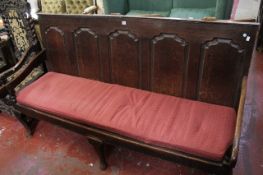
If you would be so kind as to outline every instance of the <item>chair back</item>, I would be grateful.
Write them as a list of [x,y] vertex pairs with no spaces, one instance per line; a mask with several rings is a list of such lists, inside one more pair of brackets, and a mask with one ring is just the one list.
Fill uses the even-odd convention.
[[15,54],[16,58],[21,58],[21,57],[26,50],[31,46],[36,46],[36,48],[40,48],[40,45],[35,31],[33,19],[31,18],[30,9],[30,4],[25,0],[1,0],[0,3],[0,12],[1,16],[3,19],[4,25],[8,32],[8,34],[11,39]]

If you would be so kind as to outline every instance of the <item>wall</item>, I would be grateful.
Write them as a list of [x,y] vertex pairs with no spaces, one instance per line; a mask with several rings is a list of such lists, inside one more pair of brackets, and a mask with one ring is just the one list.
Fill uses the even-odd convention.
[[232,19],[238,20],[247,19],[256,19],[258,15],[260,3],[260,0],[235,0],[232,13]]
[[98,14],[104,14],[104,11],[103,0],[97,0]]

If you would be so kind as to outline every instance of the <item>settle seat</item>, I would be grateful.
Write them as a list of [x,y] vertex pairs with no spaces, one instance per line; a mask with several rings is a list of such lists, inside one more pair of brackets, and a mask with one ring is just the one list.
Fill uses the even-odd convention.
[[27,87],[20,92],[17,97],[17,102],[22,105],[65,118],[73,121],[95,126],[104,130],[122,134],[133,139],[137,139],[143,142],[164,147],[168,147],[209,159],[216,160],[222,160],[225,153],[233,141],[236,118],[236,114],[233,108],[199,102],[145,91],[117,85],[108,84],[92,80],[51,72],[49,72],[38,80]]
[[[0,97],[3,102],[15,109],[16,118],[25,126],[27,132],[32,135],[38,121],[42,120],[50,122],[84,135],[94,147],[99,156],[101,169],[105,169],[107,165],[105,154],[105,146],[109,145],[125,147],[177,162],[190,167],[204,170],[210,173],[225,174],[230,173],[237,160],[246,90],[246,80],[259,24],[247,23],[215,21],[211,22],[194,20],[195,21],[163,18],[144,18],[120,16],[59,15],[45,14],[39,14],[41,32],[45,49],[29,58],[21,70],[17,72],[11,81],[3,85],[0,91]],[[15,89],[32,71],[35,67],[46,62],[45,74],[28,86],[16,93]]]
[[214,17],[217,19],[229,19],[232,10],[233,0],[198,0],[200,1],[194,0],[103,0],[104,10],[105,8],[105,14],[114,14],[118,13],[123,15],[134,16],[158,15],[162,17],[182,18],[186,18],[201,19],[205,17]]

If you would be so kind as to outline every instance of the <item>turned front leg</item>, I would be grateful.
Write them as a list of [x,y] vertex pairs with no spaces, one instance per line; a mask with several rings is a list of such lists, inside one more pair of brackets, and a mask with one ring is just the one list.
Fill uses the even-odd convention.
[[105,156],[105,144],[100,139],[93,137],[89,137],[88,135],[88,140],[91,145],[92,145],[99,157],[100,161],[100,168],[101,170],[105,170],[107,168],[107,164]]
[[20,112],[16,110],[14,112],[15,116],[20,122],[23,125],[27,132],[27,136],[29,137],[33,136],[35,130],[39,121],[37,119],[31,118],[26,116]]

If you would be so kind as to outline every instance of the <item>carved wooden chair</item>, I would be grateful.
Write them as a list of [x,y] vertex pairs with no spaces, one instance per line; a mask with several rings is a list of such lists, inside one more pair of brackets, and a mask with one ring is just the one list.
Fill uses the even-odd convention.
[[[34,27],[34,22],[31,17],[30,12],[30,7],[29,3],[25,0],[2,0],[0,3],[0,13],[4,23],[4,27],[7,29],[9,37],[11,38],[12,46],[14,50],[15,56],[19,62],[15,66],[1,73],[0,74],[0,111],[4,111],[12,115],[14,113],[14,109],[10,109],[7,94],[3,93],[3,87],[11,81],[20,72],[24,69],[32,57],[34,55],[41,51],[41,47],[36,34]],[[43,73],[43,67],[39,67],[34,69],[31,73],[22,83],[18,85],[15,91],[17,91],[35,79]]]

